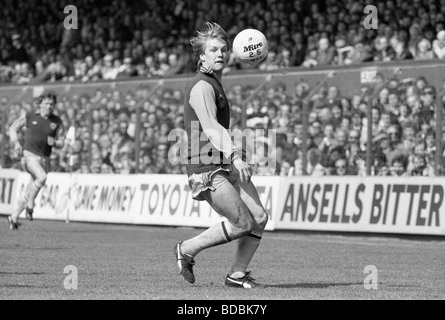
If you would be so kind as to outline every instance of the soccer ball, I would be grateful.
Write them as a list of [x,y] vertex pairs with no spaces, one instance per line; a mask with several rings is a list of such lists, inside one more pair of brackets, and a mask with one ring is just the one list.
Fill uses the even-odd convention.
[[235,38],[233,42],[233,52],[236,58],[240,60],[242,63],[246,63],[251,65],[255,65],[259,63],[264,60],[268,53],[268,43],[266,38],[263,33],[255,29],[245,29],[238,33]]

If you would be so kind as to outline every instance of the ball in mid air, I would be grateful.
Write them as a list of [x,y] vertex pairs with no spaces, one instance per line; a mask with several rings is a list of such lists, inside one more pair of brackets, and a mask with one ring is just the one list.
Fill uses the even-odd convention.
[[255,65],[259,63],[264,60],[268,53],[268,45],[267,40],[263,33],[255,29],[245,29],[237,34],[233,42],[233,52],[236,58],[240,60],[242,63],[246,63],[251,65]]

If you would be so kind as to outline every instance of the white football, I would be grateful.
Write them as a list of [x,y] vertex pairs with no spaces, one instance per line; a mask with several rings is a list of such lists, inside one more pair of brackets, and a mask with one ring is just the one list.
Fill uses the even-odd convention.
[[236,58],[240,60],[242,63],[246,63],[251,65],[255,65],[259,63],[265,59],[268,53],[268,43],[265,35],[261,32],[255,29],[245,29],[237,34],[233,42],[233,52]]

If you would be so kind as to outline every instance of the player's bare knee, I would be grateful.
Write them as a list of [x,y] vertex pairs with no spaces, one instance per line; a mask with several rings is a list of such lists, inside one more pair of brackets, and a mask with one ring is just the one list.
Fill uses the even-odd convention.
[[44,186],[46,182],[47,178],[47,175],[45,174],[40,176],[39,175],[35,181],[36,186],[40,187],[40,188]]
[[233,230],[235,238],[239,238],[249,234],[252,232],[254,225],[254,221],[248,215],[244,215],[246,216],[243,216],[238,220],[234,223],[232,222],[233,228],[234,226]]
[[253,230],[254,226],[254,221],[250,217],[246,217],[243,222],[241,226],[241,230],[242,236],[243,236],[250,234]]

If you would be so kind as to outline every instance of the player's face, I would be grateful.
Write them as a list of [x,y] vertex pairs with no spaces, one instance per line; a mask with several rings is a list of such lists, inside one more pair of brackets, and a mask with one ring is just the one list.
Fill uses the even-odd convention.
[[44,99],[43,99],[39,106],[40,106],[40,110],[43,116],[44,115],[48,115],[52,113],[54,108],[54,102],[52,99],[46,98]]
[[202,62],[204,67],[209,68],[215,71],[222,71],[224,68],[227,60],[228,54],[228,48],[226,43],[221,41],[217,39],[208,39],[205,45],[204,52],[199,56]]

